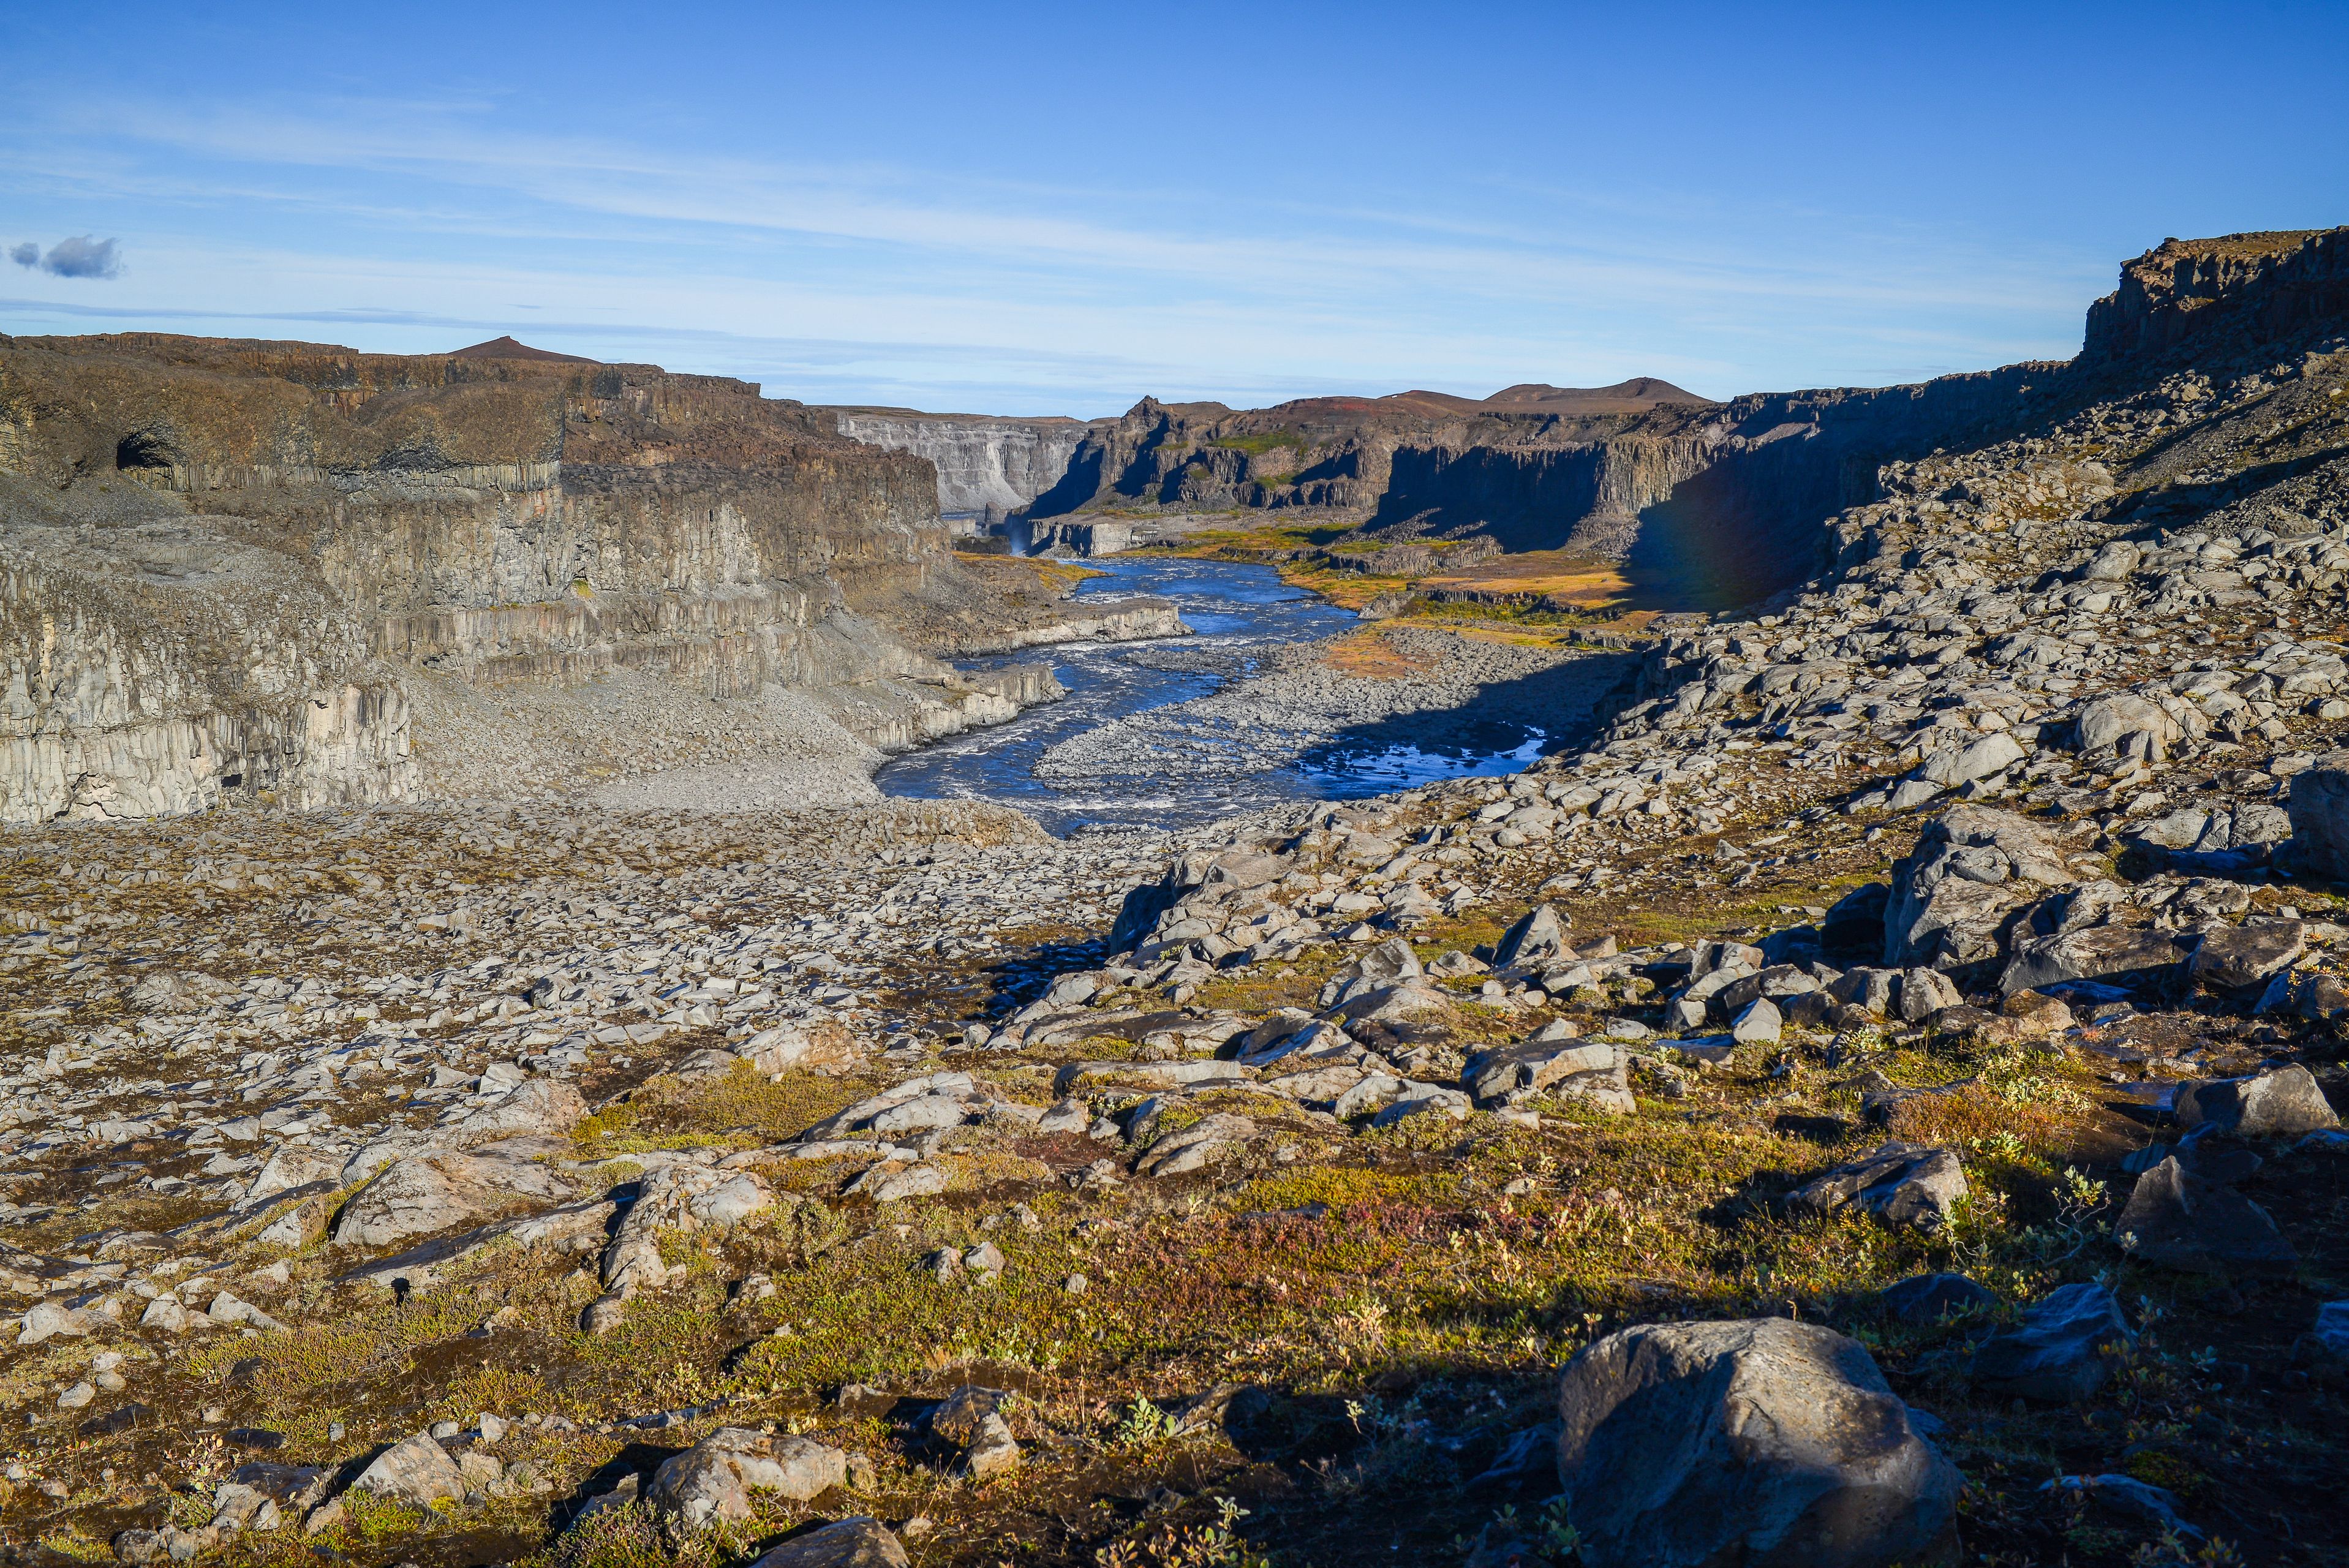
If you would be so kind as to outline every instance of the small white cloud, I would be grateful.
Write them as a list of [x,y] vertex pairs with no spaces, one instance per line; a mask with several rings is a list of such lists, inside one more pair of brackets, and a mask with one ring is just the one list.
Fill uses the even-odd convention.
[[30,242],[26,242],[14,246],[8,253],[10,259],[20,266],[30,268],[38,264],[41,255],[39,244]]
[[66,238],[51,248],[41,263],[42,269],[57,276],[74,278],[110,279],[119,275],[120,262],[115,239],[98,241],[88,235]]

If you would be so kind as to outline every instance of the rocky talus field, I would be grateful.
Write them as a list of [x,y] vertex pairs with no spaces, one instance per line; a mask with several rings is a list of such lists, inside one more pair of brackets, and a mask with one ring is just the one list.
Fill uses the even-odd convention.
[[[1381,1563],[1613,1568],[2327,1564],[2349,1558],[2349,231],[2171,243],[2130,264],[2072,365],[2031,367],[2005,428],[1877,462],[1864,500],[1816,516],[1818,574],[1772,598],[1589,656],[1609,685],[1585,743],[1519,771],[1188,829],[1046,835],[1019,813],[968,803],[700,792],[663,804],[656,769],[603,804],[574,779],[297,801],[220,787],[185,810],[26,812],[0,836],[1,1537],[14,1560],[602,1567],[1029,1563],[1155,1568]],[[837,521],[879,552],[831,602],[916,652],[975,639],[987,587],[923,557],[929,511]],[[357,621],[334,681],[481,712],[551,706],[575,737],[598,687],[474,686],[397,659]],[[393,579],[210,520],[207,548],[256,550],[326,617]],[[1320,676],[1285,703],[1247,692],[1099,743],[1129,750],[1342,707]],[[541,511],[593,524],[592,474]],[[41,515],[42,550],[62,552],[90,515]],[[815,458],[896,483],[819,431]],[[664,603],[656,572],[593,590]],[[98,572],[84,602],[137,624]]]

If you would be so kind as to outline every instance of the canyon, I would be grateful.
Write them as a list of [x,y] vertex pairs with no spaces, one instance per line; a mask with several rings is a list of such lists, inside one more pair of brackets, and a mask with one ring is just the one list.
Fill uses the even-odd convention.
[[[2125,267],[2119,288],[2090,308],[2080,356],[1890,387],[1745,394],[1717,404],[1651,377],[1589,390],[1526,384],[1479,400],[1419,390],[1378,397],[1312,397],[1253,410],[1144,398],[1115,420],[1022,422],[902,415],[887,428],[843,411],[842,433],[940,458],[941,497],[976,498],[1012,514],[999,528],[1024,547],[1094,555],[1169,542],[1230,513],[1265,512],[1341,531],[1340,544],[1375,547],[1399,541],[1490,539],[1507,551],[1565,551],[1628,564],[1672,585],[1683,604],[1714,609],[1755,601],[1825,569],[1836,546],[1820,525],[1834,513],[1872,499],[1878,469],[1950,446],[1990,441],[2096,395],[2114,366],[2149,364],[2230,330],[2280,332],[2339,313],[2344,261],[2331,232],[2169,242]],[[966,478],[1017,470],[1016,483]]]
[[[2349,1443],[2349,228],[2169,242],[2124,264],[2075,357],[1896,387],[1686,401],[1663,386],[1239,412],[1153,403],[1088,428],[1022,522],[1137,531],[1297,511],[1361,550],[1648,551],[1733,606],[1587,626],[1562,614],[1365,618],[1300,605],[1294,637],[1215,655],[1156,599],[1072,591],[1069,564],[951,549],[936,462],[842,435],[840,418],[726,382],[490,346],[456,356],[157,337],[0,340],[0,638],[11,808],[0,849],[0,1531],[25,1563],[932,1568],[1336,1568],[1370,1560],[1515,1568],[1775,1563],[2315,1568],[2349,1553],[2336,1496]],[[1001,802],[874,796],[880,751],[1049,697],[1051,675],[957,668],[1074,635],[1213,681],[1039,748],[1039,776],[1155,779],[1166,792],[1507,711],[1557,742],[1495,775],[1431,779],[1350,799],[1246,796],[1220,818],[1091,822],[1061,837]],[[1092,582],[1247,571],[1160,550]]]
[[590,366],[501,343],[440,357],[370,356],[322,346],[139,336],[0,340],[0,481],[10,518],[0,571],[0,658],[7,696],[0,820],[138,816],[206,808],[233,793],[300,808],[585,787],[618,776],[782,748],[830,758],[905,748],[1053,696],[1050,671],[1034,665],[968,681],[944,658],[1077,636],[1179,634],[1164,605],[1096,606],[1084,626],[1060,625],[1053,597],[957,566],[930,464],[838,437],[828,419],[740,382],[628,366]]

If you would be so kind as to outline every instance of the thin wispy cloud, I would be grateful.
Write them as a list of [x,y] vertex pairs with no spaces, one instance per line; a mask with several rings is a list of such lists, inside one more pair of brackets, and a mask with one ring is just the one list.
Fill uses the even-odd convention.
[[[1949,258],[1946,236],[1905,247],[1879,237],[1819,248],[1796,263],[1716,247],[1709,253],[1661,231],[1629,239],[1586,229],[1569,239],[1533,226],[1459,225],[1361,205],[1288,204],[1270,232],[1182,228],[1168,215],[1197,211],[1204,191],[1104,191],[946,176],[864,160],[832,167],[730,157],[679,159],[602,139],[491,132],[441,104],[346,100],[304,112],[233,108],[201,114],[123,105],[105,117],[118,133],[186,153],[266,167],[405,174],[523,199],[553,211],[715,231],[749,231],[948,254],[1065,273],[1090,268],[1149,278],[1174,278],[1310,301],[1329,298],[1332,283],[1392,290],[1432,286],[1490,296],[1569,300],[1597,294],[1660,304],[1705,295],[1744,300],[1792,298],[2002,309],[2044,308],[2053,294],[2045,282],[1969,255]],[[1053,208],[1069,203],[1093,212],[1138,208],[1136,224],[1067,217]],[[1916,251],[1909,267],[1885,268],[1880,258],[1898,248]]]
[[[1153,162],[1148,181],[1106,185],[1070,173],[1002,177],[863,156],[836,161],[523,129],[494,98],[116,99],[83,93],[36,110],[0,155],[0,182],[66,209],[127,205],[147,217],[136,323],[276,321],[409,348],[440,346],[429,333],[527,331],[568,352],[641,357],[760,379],[791,396],[838,386],[867,401],[995,396],[1000,412],[1041,399],[1105,412],[1141,393],[1237,399],[1422,387],[1478,394],[1526,378],[1599,384],[1654,373],[1716,396],[1775,385],[1832,385],[1889,362],[1971,367],[2070,352],[2090,272],[2078,257],[2011,254],[1960,231],[1920,230],[1772,198],[1646,181],[1636,193],[1477,173],[1411,203],[1394,192],[1273,181],[1232,196],[1206,171]],[[76,279],[119,273],[118,242],[83,238],[93,249]]]

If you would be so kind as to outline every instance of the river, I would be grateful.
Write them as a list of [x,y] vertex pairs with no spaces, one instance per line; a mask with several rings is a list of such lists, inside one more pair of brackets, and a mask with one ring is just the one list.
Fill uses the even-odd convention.
[[884,794],[902,798],[986,799],[1025,810],[1057,835],[1096,823],[1182,827],[1299,799],[1353,799],[1464,775],[1515,771],[1537,755],[1545,738],[1540,729],[1507,722],[1453,727],[1453,740],[1441,746],[1350,743],[1341,738],[1314,749],[1294,765],[1221,777],[1134,775],[1053,781],[1038,777],[1035,766],[1047,748],[1112,718],[1208,695],[1229,680],[1246,678],[1268,646],[1340,635],[1358,624],[1356,615],[1283,583],[1270,567],[1170,557],[1110,557],[1084,563],[1102,573],[1080,585],[1077,598],[1154,594],[1174,601],[1194,636],[1134,643],[1069,645],[961,664],[978,671],[1047,658],[1070,695],[1004,724],[943,740],[893,759],[874,778]]

